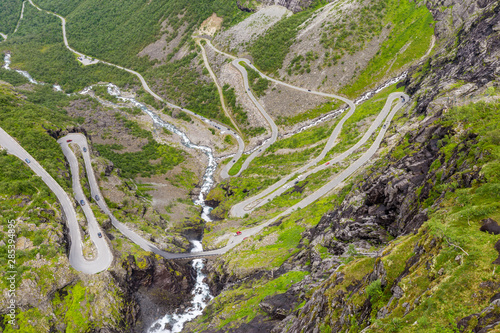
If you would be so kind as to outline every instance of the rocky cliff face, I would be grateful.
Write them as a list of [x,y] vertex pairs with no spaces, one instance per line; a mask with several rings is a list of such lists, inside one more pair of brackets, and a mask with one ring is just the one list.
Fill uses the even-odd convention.
[[121,264],[124,271],[120,270],[115,276],[130,302],[135,305],[136,312],[133,317],[129,316],[129,323],[133,328],[133,332],[143,332],[156,320],[168,313],[172,313],[178,310],[182,311],[187,304],[189,304],[192,298],[191,291],[194,285],[196,273],[189,262],[184,262],[168,261],[153,255],[142,257],[140,261],[136,262],[135,257],[131,255]]
[[467,1],[446,1],[447,8],[443,10],[442,1],[431,1],[426,4],[432,12],[436,20],[436,34],[441,37],[438,55],[429,60],[426,65],[414,72],[416,79],[407,81],[409,94],[417,94],[419,101],[417,111],[423,112],[435,98],[438,94],[456,81],[460,80],[468,83],[461,92],[473,91],[494,80],[500,72],[500,61],[498,56],[500,52],[500,7],[497,1],[489,0]]
[[[448,202],[443,208],[446,198],[457,191],[474,188],[484,181],[481,164],[486,154],[478,148],[479,138],[472,132],[444,124],[442,120],[451,107],[485,99],[488,87],[497,87],[500,68],[500,4],[496,1],[426,1],[436,20],[437,49],[435,55],[427,62],[412,69],[403,86],[416,102],[407,122],[412,124],[404,136],[388,154],[386,158],[377,162],[356,180],[350,192],[339,206],[323,216],[318,224],[302,233],[297,253],[271,272],[255,272],[240,279],[219,261],[215,263],[223,273],[210,275],[215,294],[243,286],[250,281],[275,278],[291,271],[308,269],[311,274],[285,292],[263,298],[259,304],[259,314],[247,323],[230,328],[229,332],[345,332],[374,331],[378,332],[399,331],[403,323],[412,331],[430,326],[420,318],[423,311],[432,311],[446,301],[436,290],[456,276],[467,280],[467,288],[471,288],[470,299],[456,299],[456,303],[486,304],[481,310],[468,312],[468,316],[454,316],[451,310],[449,323],[442,330],[485,332],[499,324],[499,280],[494,276],[478,281],[464,275],[479,266],[478,261],[470,264],[471,256],[435,226],[423,226],[436,211],[442,210],[443,219],[454,211]],[[209,310],[215,316],[222,303],[215,303]],[[224,332],[228,330],[210,328],[204,332]],[[353,265],[348,264],[353,256],[358,258]],[[489,261],[485,269],[495,271]],[[390,323],[382,323],[385,318],[392,318]],[[459,206],[468,205],[456,199]],[[455,290],[447,290],[448,295],[453,295]],[[326,256],[317,249],[326,249]],[[494,243],[486,248],[491,252]]]

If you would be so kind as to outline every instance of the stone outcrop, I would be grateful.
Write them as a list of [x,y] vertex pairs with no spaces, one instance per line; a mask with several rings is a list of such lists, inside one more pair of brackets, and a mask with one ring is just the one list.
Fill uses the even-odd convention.
[[133,323],[136,332],[143,332],[153,322],[168,313],[172,313],[178,310],[184,309],[190,302],[192,298],[191,291],[194,286],[196,273],[189,262],[184,262],[168,261],[153,255],[142,257],[140,261],[136,262],[133,256],[129,255],[127,259],[123,261],[122,266],[125,271],[125,275],[117,275],[117,278],[128,297],[134,300],[140,311]]

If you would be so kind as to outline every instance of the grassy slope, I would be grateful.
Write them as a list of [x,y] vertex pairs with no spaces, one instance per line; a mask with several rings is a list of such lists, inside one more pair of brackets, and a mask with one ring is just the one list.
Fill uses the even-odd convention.
[[100,81],[110,81],[122,86],[127,83],[139,82],[134,76],[116,68],[100,64],[92,66],[82,66],[71,52],[64,47],[60,20],[54,16],[37,11],[28,3],[25,8],[24,18],[16,34],[0,45],[0,51],[12,51],[12,67],[26,70],[38,81],[61,85],[69,93]]
[[[246,170],[236,179],[229,179],[223,186],[229,185],[235,194],[222,203],[221,208],[216,208],[214,212],[224,211],[234,204],[246,198],[256,194],[277,181],[283,176],[298,168],[320,153],[339,119],[327,125],[314,127],[285,139],[279,140],[269,147],[263,155],[255,158]],[[360,124],[371,117],[376,116],[384,106],[388,95],[393,92],[401,90],[394,85],[385,89],[361,105],[357,107],[356,111],[345,123],[338,139],[338,143],[327,154],[323,162],[330,160],[333,156],[350,148],[365,134],[359,131]],[[343,166],[333,167],[311,176],[296,185],[301,186],[306,186],[306,193],[297,193],[290,189],[261,209],[263,211],[275,207],[282,208],[297,202],[313,189],[317,188],[328,178],[340,170]],[[235,173],[241,166],[236,163],[231,170]],[[324,142],[312,148],[312,144],[324,139]],[[281,149],[290,149],[289,153],[277,153]],[[353,155],[351,159],[357,156]]]
[[[450,170],[440,170],[441,162],[436,161],[431,170],[438,170],[436,182],[433,186],[430,198],[423,203],[429,208],[441,194],[446,193],[444,199],[439,206],[430,209],[429,219],[421,228],[418,234],[399,238],[391,243],[384,252],[382,260],[387,271],[387,286],[384,290],[374,283],[365,286],[373,306],[371,314],[372,325],[367,332],[457,332],[457,320],[474,313],[478,313],[490,304],[489,300],[495,291],[489,289],[488,284],[497,284],[500,279],[492,263],[499,254],[493,248],[499,237],[478,230],[482,219],[489,218],[500,221],[499,191],[500,187],[500,118],[498,114],[500,102],[486,103],[482,102],[452,109],[441,122],[446,126],[461,130],[443,140],[440,152],[445,164],[454,154],[458,154],[459,162],[470,167],[453,178],[459,178],[477,168],[481,168],[481,177],[468,188],[459,187],[457,181],[441,185],[439,175]],[[404,292],[403,297],[388,306],[388,302],[392,295],[391,286],[405,269],[405,261],[416,259],[408,273],[398,282]],[[348,298],[350,303],[361,304],[367,296],[355,293]],[[391,313],[385,319],[376,319],[377,311],[387,305]],[[328,291],[329,296],[349,283],[331,287]],[[352,275],[354,266],[346,266],[340,271]],[[367,264],[362,275],[372,272],[374,264]],[[402,304],[410,304],[411,311],[402,319],[405,309]],[[424,249],[420,258],[414,251],[418,246]],[[478,135],[477,140],[470,141],[470,134]],[[463,258],[461,265],[456,259],[458,255]],[[466,148],[472,143],[470,153]]]
[[426,53],[430,45],[431,37],[434,33],[434,24],[432,16],[426,6],[416,2],[393,0],[385,0],[386,4],[385,15],[383,19],[383,25],[389,24],[392,28],[391,32],[386,40],[382,44],[375,57],[371,59],[366,68],[348,85],[340,91],[349,97],[355,97],[380,80],[390,73],[395,72],[407,64],[419,59]]

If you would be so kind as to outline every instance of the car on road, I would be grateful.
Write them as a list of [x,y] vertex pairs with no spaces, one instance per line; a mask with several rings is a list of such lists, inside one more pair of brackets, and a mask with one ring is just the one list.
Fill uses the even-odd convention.
[[72,142],[71,138],[70,140],[65,141],[68,143]]
[[331,162],[326,162],[325,165],[329,165],[330,163]]
[[95,195],[95,200],[97,201],[101,200],[100,199],[98,195]]
[[241,231],[236,231],[236,234],[234,235],[238,236],[242,234]]
[[27,158],[25,159],[26,163],[30,164],[28,163],[32,162]]
[[97,234],[99,238],[102,238],[102,233],[101,232],[97,232],[99,233]]
[[309,90],[308,88],[308,92],[311,92],[310,88]]
[[386,124],[384,124],[383,126],[384,130],[386,128]]
[[83,152],[87,152],[87,148],[85,147],[83,147]]
[[294,184],[298,184],[299,181],[298,180],[294,182]]
[[85,204],[85,201],[84,200],[80,200],[81,207],[82,206],[86,205]]

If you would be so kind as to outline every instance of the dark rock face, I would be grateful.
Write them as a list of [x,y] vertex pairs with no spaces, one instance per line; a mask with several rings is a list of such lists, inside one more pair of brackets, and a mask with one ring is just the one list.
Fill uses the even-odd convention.
[[499,251],[499,255],[495,261],[493,261],[493,264],[500,265],[500,240],[498,240],[495,245],[495,251],[496,249],[498,253]]
[[482,226],[480,227],[480,231],[486,232],[488,233],[497,235],[500,234],[500,227],[496,221],[490,218],[480,221],[482,222]]
[[500,323],[500,302],[498,299],[491,302],[491,304],[487,307],[480,313],[470,315],[459,320],[457,326],[460,332],[464,332],[485,333],[491,330]]
[[[324,236],[326,240],[324,244],[332,254],[339,255],[344,253],[349,242],[364,241],[374,245],[386,243],[390,236],[396,237],[417,230],[427,218],[426,213],[416,202],[425,200],[429,195],[431,185],[435,176],[435,172],[429,172],[431,164],[439,158],[438,154],[437,142],[448,133],[448,129],[437,126],[431,126],[432,119],[411,137],[410,141],[417,144],[424,143],[416,153],[389,164],[371,175],[357,191],[361,193],[362,203],[358,206],[348,197],[345,203],[338,209],[324,215],[317,226],[310,230],[309,238],[312,242],[315,238]],[[420,194],[415,193],[418,187],[422,187]],[[450,164],[457,163],[450,160]]]
[[[428,61],[426,70],[421,79],[410,83],[410,78],[407,82],[409,95],[412,95],[423,87],[428,87],[427,91],[418,99],[417,111],[424,113],[430,103],[439,93],[446,83],[460,80],[471,83],[477,87],[481,87],[493,80],[500,72],[500,35],[498,31],[500,27],[500,4],[495,0],[467,1],[450,1],[448,5],[453,9],[453,18],[451,26],[443,16],[449,17],[449,11],[441,12],[442,2],[436,0],[427,2],[428,7],[438,22],[436,30],[437,36],[447,40],[445,44],[445,50],[439,55]],[[453,32],[457,34],[455,38]]]
[[159,259],[153,256],[144,258],[147,262],[139,264],[141,267],[135,262],[134,257],[130,255],[122,264],[127,274],[122,278],[118,278],[122,285],[140,310],[138,316],[131,322],[135,324],[135,332],[143,332],[153,322],[161,317],[168,312],[172,313],[179,309],[183,309],[192,299],[191,291],[194,286],[196,273],[189,262],[181,263]]
[[247,12],[249,13],[254,12],[257,10],[249,8],[241,4],[240,1],[237,1],[237,7],[242,11]]
[[288,293],[278,294],[273,296],[269,296],[265,297],[263,301],[259,305],[260,308],[274,319],[282,320],[291,312],[296,301],[297,297],[291,293],[287,292]]

